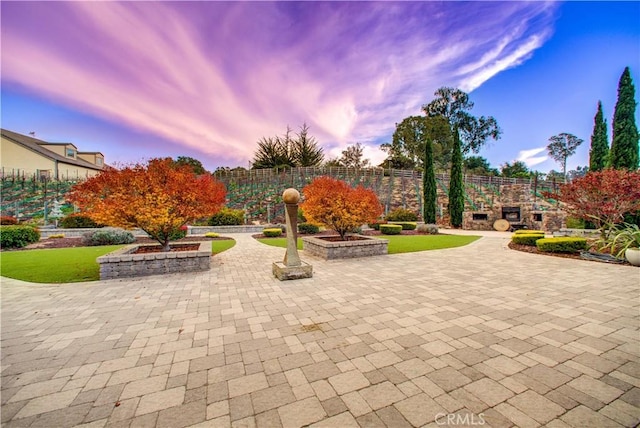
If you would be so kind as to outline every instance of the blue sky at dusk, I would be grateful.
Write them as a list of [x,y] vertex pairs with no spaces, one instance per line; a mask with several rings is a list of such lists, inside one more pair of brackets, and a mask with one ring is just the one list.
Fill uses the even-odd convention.
[[588,164],[589,143],[598,100],[602,101],[610,129],[617,93],[617,83],[627,65],[637,88],[640,76],[640,2],[438,2],[1,2],[1,127],[49,141],[71,142],[84,151],[102,151],[108,163],[137,161],[160,156],[191,156],[201,160],[209,171],[219,166],[248,166],[260,137],[282,134],[288,125],[295,130],[306,121],[328,158],[338,157],[345,147],[359,141],[366,146],[365,155],[377,164],[385,158],[378,145],[390,141],[396,123],[410,115],[421,114],[421,106],[431,101],[438,86],[454,86],[468,92],[475,105],[472,114],[495,116],[503,131],[502,139],[490,142],[480,153],[494,166],[520,159],[541,172],[559,168],[544,151],[550,136],[566,131],[586,140],[567,164],[569,169]]

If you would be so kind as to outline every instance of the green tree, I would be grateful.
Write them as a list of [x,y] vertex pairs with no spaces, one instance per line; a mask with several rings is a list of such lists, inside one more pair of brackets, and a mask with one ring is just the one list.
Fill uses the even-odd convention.
[[302,167],[320,166],[324,159],[323,149],[319,147],[316,139],[308,134],[309,128],[305,122],[297,135],[297,139],[291,142],[291,157],[295,166]]
[[451,132],[448,121],[444,117],[438,116],[431,117],[419,116],[409,116],[396,126],[391,143],[385,143],[381,145],[381,149],[390,155],[385,162],[385,167],[404,169],[414,169],[423,170],[423,164],[426,140],[431,140],[434,158],[434,165],[436,169],[445,170],[450,163],[453,143]]
[[508,178],[528,178],[531,176],[531,172],[523,161],[515,161],[512,163],[507,162],[501,166],[500,170],[501,176]]
[[423,180],[423,198],[424,202],[423,211],[423,218],[425,223],[430,224],[436,223],[437,193],[435,174],[433,159],[433,152],[431,140],[427,140],[425,146]]
[[293,166],[293,161],[290,153],[288,136],[284,139],[277,137],[263,137],[258,142],[258,148],[254,155],[252,166],[253,169],[273,168],[289,167]]
[[594,119],[594,126],[591,138],[590,156],[589,171],[600,171],[605,169],[609,152],[609,148],[607,132],[607,126],[606,121],[603,116],[602,105],[601,101],[598,102],[598,109]]
[[547,147],[547,151],[551,157],[562,165],[562,169],[563,175],[566,180],[566,165],[568,157],[576,153],[576,149],[584,142],[573,134],[563,133],[558,134],[549,138],[549,143]]
[[474,103],[470,101],[468,94],[458,89],[449,87],[440,87],[434,94],[436,98],[422,107],[428,117],[443,116],[448,122],[452,129],[455,125],[459,129],[462,147],[461,148],[463,155],[469,152],[478,153],[479,151],[489,138],[499,139],[501,131],[495,118],[482,116],[478,117],[473,116],[468,112],[473,108]]
[[359,142],[355,144],[350,146],[349,146],[344,150],[342,152],[342,156],[338,160],[339,166],[351,168],[366,168],[370,166],[370,159],[364,159],[364,146]]
[[613,136],[610,154],[610,166],[616,169],[620,169],[637,170],[639,165],[639,135],[635,120],[635,111],[636,107],[635,94],[635,89],[631,77],[629,67],[626,67],[620,78],[618,89],[618,96],[615,108],[613,122]]
[[492,168],[490,164],[486,158],[479,156],[471,156],[464,159],[464,169],[467,174],[489,176],[497,176],[501,173],[495,168]]
[[448,209],[449,213],[451,226],[455,228],[461,227],[463,222],[464,200],[463,165],[463,161],[461,145],[462,145],[457,127],[454,127],[454,144],[452,156],[452,164],[450,176],[449,197]]
[[200,161],[191,157],[183,156],[179,156],[174,162],[178,166],[187,165],[191,167],[193,171],[196,175],[201,175],[207,172]]

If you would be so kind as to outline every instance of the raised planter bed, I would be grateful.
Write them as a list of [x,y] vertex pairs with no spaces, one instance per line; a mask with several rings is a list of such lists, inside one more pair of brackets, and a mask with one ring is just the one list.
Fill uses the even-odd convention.
[[212,251],[210,242],[196,242],[199,246],[197,250],[193,251],[149,252],[138,254],[132,254],[142,247],[153,247],[155,244],[133,244],[97,258],[97,262],[100,266],[100,280],[109,279],[157,275],[161,275],[180,272],[206,271],[210,269]]
[[381,255],[386,255],[388,252],[388,240],[359,235],[353,235],[351,240],[345,241],[336,240],[337,236],[316,237],[306,236],[302,238],[304,245],[304,251],[309,254],[328,260],[350,258],[354,258]]

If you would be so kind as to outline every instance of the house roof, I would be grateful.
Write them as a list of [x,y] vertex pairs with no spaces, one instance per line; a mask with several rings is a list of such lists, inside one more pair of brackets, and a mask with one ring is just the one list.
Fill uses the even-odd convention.
[[95,170],[102,170],[102,167],[80,159],[75,159],[67,158],[51,151],[40,145],[43,144],[54,144],[56,143],[51,143],[4,129],[1,129],[1,133],[2,137],[6,138],[23,147],[39,154],[49,159],[62,163]]

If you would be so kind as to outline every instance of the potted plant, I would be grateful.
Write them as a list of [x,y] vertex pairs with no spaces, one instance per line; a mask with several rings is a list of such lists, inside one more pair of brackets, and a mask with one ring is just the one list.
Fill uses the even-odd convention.
[[613,231],[611,237],[611,251],[617,251],[616,257],[620,258],[625,257],[629,263],[635,266],[640,266],[640,229],[639,225],[626,223],[623,226]]

